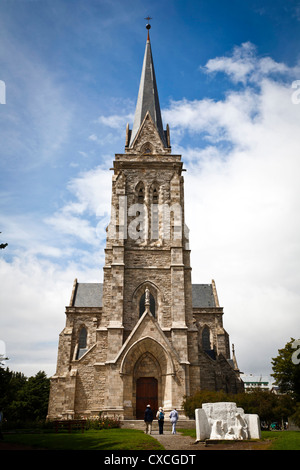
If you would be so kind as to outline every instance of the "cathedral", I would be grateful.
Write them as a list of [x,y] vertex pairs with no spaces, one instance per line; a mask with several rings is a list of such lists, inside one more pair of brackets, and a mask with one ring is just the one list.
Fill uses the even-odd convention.
[[133,126],[126,125],[124,153],[115,155],[112,171],[111,218],[106,233],[105,264],[103,268],[103,283],[80,283],[75,279],[69,304],[66,308],[66,325],[59,337],[59,341],[56,373],[51,379],[48,419],[100,416],[99,412],[124,419],[143,419],[146,406],[150,404],[155,413],[160,405],[167,412],[175,407],[183,415],[182,399],[200,390],[223,390],[234,394],[244,390],[234,353],[230,353],[229,337],[223,326],[223,309],[219,303],[215,282],[208,284],[192,284],[188,232],[184,216],[184,194],[183,163],[180,155],[172,154],[169,126],[163,127],[149,34],[150,25],[147,25],[148,32]]

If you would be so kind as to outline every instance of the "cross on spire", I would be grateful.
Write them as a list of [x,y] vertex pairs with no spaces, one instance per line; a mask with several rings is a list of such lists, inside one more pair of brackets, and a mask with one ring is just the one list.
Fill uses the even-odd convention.
[[149,16],[143,19],[146,19],[148,22],[146,26],[147,31],[148,29],[147,41],[150,41],[149,31],[151,28],[151,26],[149,22],[152,18]]

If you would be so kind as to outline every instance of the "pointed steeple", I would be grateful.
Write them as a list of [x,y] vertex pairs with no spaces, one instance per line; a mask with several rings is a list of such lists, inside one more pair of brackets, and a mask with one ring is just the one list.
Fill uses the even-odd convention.
[[163,127],[158,94],[153,60],[149,32],[150,27],[149,23],[146,27],[148,29],[148,33],[140,82],[139,90],[136,107],[133,126],[130,137],[129,147],[131,147],[133,142],[148,110],[161,138],[164,147],[168,147],[167,141]]

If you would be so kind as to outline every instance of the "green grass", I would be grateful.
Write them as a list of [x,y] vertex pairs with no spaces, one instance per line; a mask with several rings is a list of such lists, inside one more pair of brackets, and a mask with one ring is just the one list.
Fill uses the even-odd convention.
[[262,439],[271,439],[271,444],[269,448],[271,450],[300,450],[300,431],[262,431]]
[[[262,434],[262,441],[270,440],[270,445],[267,450],[300,450],[300,431],[262,431],[261,436]],[[196,429],[178,429],[179,432],[185,436],[189,436],[196,439]]]
[[40,433],[32,433],[28,434],[22,433],[4,434],[4,443],[15,443],[37,448],[41,449],[60,450],[163,450],[164,448],[160,443],[151,436],[143,433],[145,432],[138,430],[114,429],[109,430],[89,430],[82,433],[79,430],[71,433],[64,432],[54,433],[50,432]]
[[[4,434],[4,442],[20,444],[41,449],[58,450],[110,450],[114,451],[121,450],[163,450],[164,448],[156,439],[139,430],[123,429],[111,429],[109,430],[88,430],[83,433],[76,431],[71,433],[63,432],[55,433],[51,432],[31,433],[20,433]],[[270,441],[269,450],[300,450],[300,431],[262,431],[262,442]],[[182,435],[196,438],[196,431],[193,429],[177,429]]]

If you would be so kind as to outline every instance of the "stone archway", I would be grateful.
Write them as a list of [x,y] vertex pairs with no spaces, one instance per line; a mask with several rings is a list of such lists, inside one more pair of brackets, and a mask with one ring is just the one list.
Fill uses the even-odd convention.
[[136,419],[143,419],[145,410],[147,405],[150,404],[152,411],[156,414],[158,407],[158,403],[161,402],[162,390],[162,374],[160,365],[154,356],[148,352],[144,352],[137,361],[134,367],[133,376],[133,392],[135,388],[136,394],[135,399]]
[[[120,373],[123,378],[123,390],[124,412],[127,419],[142,419],[140,407],[145,407],[144,412],[148,403],[143,402],[142,399],[148,400],[152,397],[138,388],[139,379],[147,379],[151,378],[157,380],[157,391],[155,395],[152,395],[153,403],[149,403],[153,407],[163,406],[166,403],[171,403],[172,397],[172,378],[175,372],[173,362],[169,352],[157,341],[150,337],[144,337],[132,344],[124,356],[121,364]],[[157,403],[155,397],[157,394]]]

